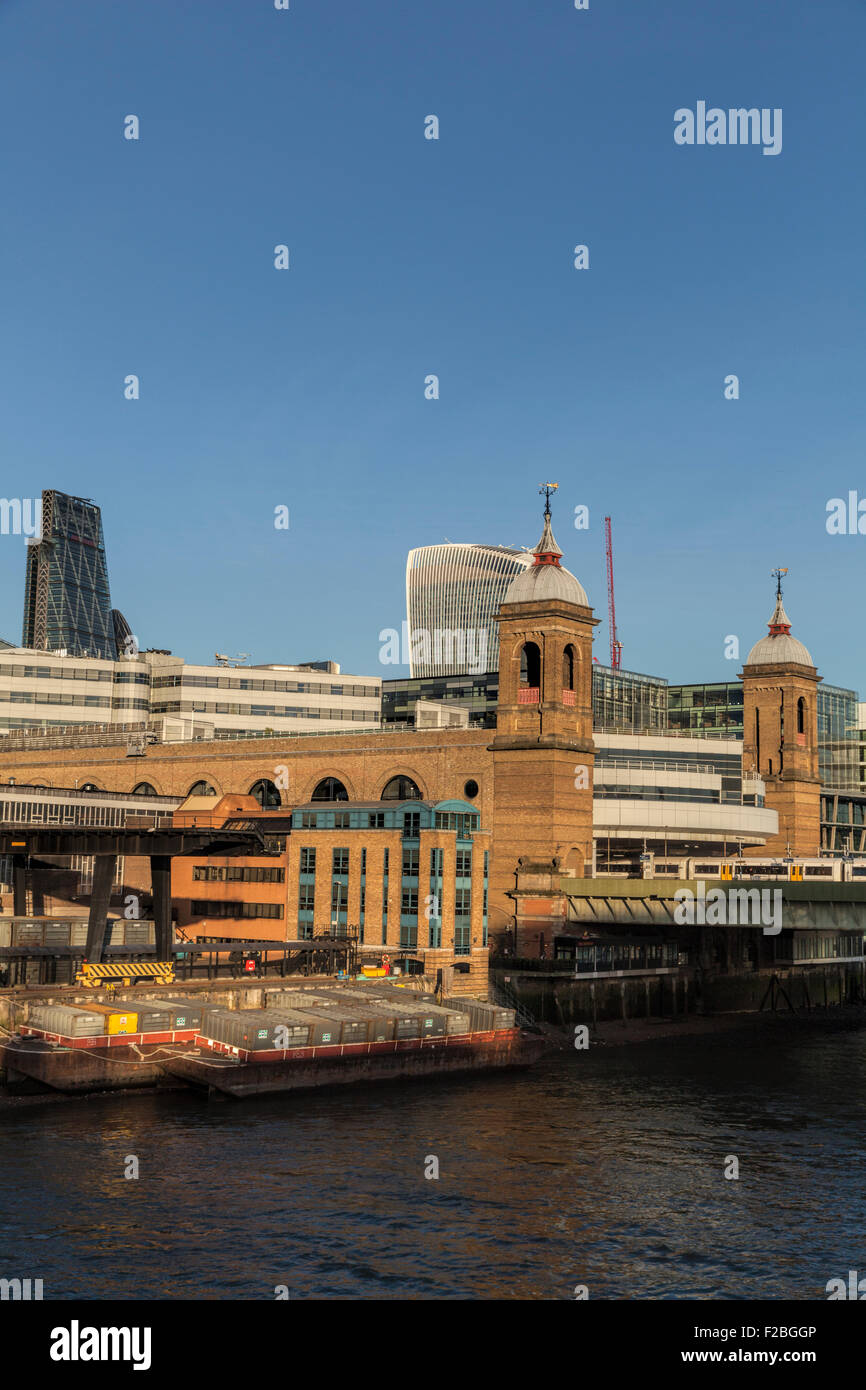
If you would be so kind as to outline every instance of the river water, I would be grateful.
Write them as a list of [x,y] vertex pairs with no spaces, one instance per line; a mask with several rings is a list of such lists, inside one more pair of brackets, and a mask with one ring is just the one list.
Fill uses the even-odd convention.
[[[866,1030],[767,1030],[552,1055],[527,1072],[382,1085],[247,1102],[211,1102],[191,1092],[97,1098],[0,1111],[0,1277],[43,1278],[45,1299],[263,1299],[283,1285],[291,1298],[569,1298],[584,1284],[591,1299],[824,1299],[826,1281],[866,1267],[864,1158]],[[739,1179],[724,1177],[730,1156],[739,1160]],[[138,1160],[139,1177],[123,1177],[131,1156]]]

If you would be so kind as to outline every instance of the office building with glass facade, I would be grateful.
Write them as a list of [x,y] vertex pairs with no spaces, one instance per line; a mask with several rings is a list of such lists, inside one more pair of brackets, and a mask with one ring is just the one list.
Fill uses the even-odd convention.
[[857,691],[821,683],[817,690],[817,703],[819,770],[822,785],[839,791],[857,792],[860,788],[860,765],[858,703]]
[[595,749],[593,824],[597,872],[639,873],[641,854],[724,857],[739,845],[759,847],[776,827],[776,813],[766,807],[764,782],[742,768],[742,740],[595,732]]
[[664,679],[601,665],[594,662],[592,669],[592,690],[593,728],[599,731],[664,732],[668,726],[668,684]]
[[499,686],[499,671],[495,670],[481,675],[460,675],[384,680],[382,684],[382,726],[402,725],[407,728],[414,727],[416,700],[438,701],[469,710],[469,727],[495,728]]
[[[474,675],[388,680],[382,682],[382,726],[402,725],[407,728],[413,726],[415,701],[421,699],[453,703],[469,709],[469,727],[495,728],[499,691],[499,671],[495,670],[482,675]],[[660,678],[593,664],[592,671],[593,724],[597,730],[636,732],[665,732],[667,728],[667,682]]]
[[740,681],[668,685],[668,725],[671,730],[677,730],[695,737],[743,737],[743,688]]
[[36,543],[27,545],[22,646],[38,650],[65,653],[71,656],[113,659],[118,656],[100,508],[92,501],[51,490],[42,492],[41,536]]

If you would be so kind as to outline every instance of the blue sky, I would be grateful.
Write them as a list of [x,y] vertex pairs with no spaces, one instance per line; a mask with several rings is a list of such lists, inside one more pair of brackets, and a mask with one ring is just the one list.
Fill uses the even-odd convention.
[[[0,166],[3,176],[0,426],[4,496],[30,497],[51,485],[102,505],[113,595],[143,645],[164,646],[194,662],[244,650],[257,662],[334,658],[348,671],[380,675],[378,632],[402,622],[407,549],[447,538],[534,545],[541,528],[537,483],[558,480],[553,530],[601,619],[595,654],[608,658],[602,517],[613,515],[618,617],[624,666],[677,680],[732,679],[740,665],[723,657],[726,635],[738,634],[742,653],[767,629],[774,565],[790,567],[785,605],[827,682],[866,689],[861,613],[866,536],[828,536],[826,501],[866,487],[864,460],[863,61],[866,9],[861,0],[730,0],[724,7],[685,0],[595,0],[581,13],[567,0],[295,0],[281,13],[267,0],[149,0],[145,6],[106,0],[0,0]],[[697,104],[783,109],[783,152],[767,158],[758,147],[677,147],[673,112]],[[20,641],[25,545],[0,536],[0,636]],[[290,246],[291,270],[273,269],[276,244]],[[573,269],[575,244],[590,246],[590,269]],[[590,530],[572,528],[575,505],[590,507]],[[141,119],[139,142],[122,138],[128,113]],[[141,399],[124,400],[126,374],[140,376]],[[290,507],[290,530],[274,530],[274,507]],[[440,117],[440,140],[424,140],[426,115]],[[424,399],[427,374],[440,376],[440,400]],[[740,400],[724,400],[727,374],[739,375]]]

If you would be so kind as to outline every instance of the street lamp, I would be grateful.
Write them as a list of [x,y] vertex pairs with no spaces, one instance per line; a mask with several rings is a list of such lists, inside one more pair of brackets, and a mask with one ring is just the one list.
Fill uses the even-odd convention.
[[[488,903],[488,913],[491,911],[498,911],[505,917],[509,924],[509,931],[511,932],[513,940],[513,954],[516,955],[516,947],[517,943],[516,936],[516,914],[509,914],[502,908],[495,904]],[[503,954],[508,954],[506,950]]]

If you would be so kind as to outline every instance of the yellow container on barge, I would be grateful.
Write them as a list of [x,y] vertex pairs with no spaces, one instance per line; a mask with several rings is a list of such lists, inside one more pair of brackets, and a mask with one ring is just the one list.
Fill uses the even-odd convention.
[[138,1012],[120,1009],[116,1006],[105,1005],[88,1001],[86,1008],[88,1012],[100,1013],[105,1019],[104,1034],[111,1035],[136,1034],[138,1028]]

